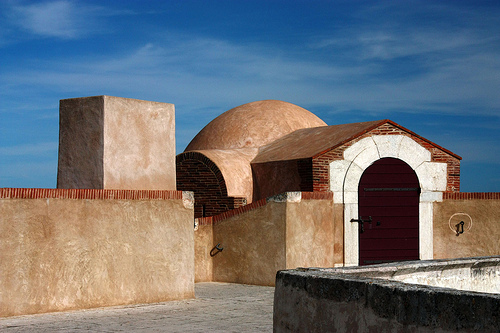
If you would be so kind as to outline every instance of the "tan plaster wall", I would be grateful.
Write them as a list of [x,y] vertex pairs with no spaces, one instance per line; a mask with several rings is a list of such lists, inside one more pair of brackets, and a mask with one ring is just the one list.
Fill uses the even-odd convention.
[[[434,225],[433,229],[434,237],[434,259],[436,259],[500,255],[500,200],[487,200],[473,199],[471,200],[446,200],[434,203]],[[453,227],[461,221],[465,221],[464,233],[458,236],[450,229],[450,225]],[[469,219],[465,214],[469,215],[471,219]],[[472,218],[472,226],[470,221]]]
[[175,154],[175,113],[173,104],[161,103],[124,98],[104,96],[104,155],[103,159],[104,171],[104,188],[113,189],[153,189],[176,190]]
[[[213,225],[213,241],[210,250],[218,243],[224,250],[211,258],[213,262],[213,281],[274,286],[275,277],[278,270],[300,267],[332,267],[335,263],[334,245],[335,240],[334,206],[332,200],[302,200],[298,202],[286,199],[282,201],[269,201],[265,205],[228,218]],[[210,261],[210,254],[206,252],[206,238],[201,236],[196,238],[196,248],[205,247],[197,252],[204,255],[206,259]],[[205,261],[197,257],[197,272],[205,272],[210,265]]]
[[0,316],[7,316],[136,303],[157,302],[194,297],[194,260],[193,209],[184,207],[182,200],[85,200],[63,199],[1,199],[0,207]]
[[197,229],[194,233],[195,253],[195,282],[209,282],[213,281],[213,265],[212,258],[209,253],[214,246],[213,241],[213,229],[211,224],[209,225],[199,225]]
[[334,234],[334,266],[343,266],[344,264],[344,204],[339,204],[333,203],[333,212]]
[[213,225],[213,245],[220,243],[224,250],[213,257],[213,271],[214,281],[272,286],[275,282],[276,271],[286,268],[285,232],[286,203],[269,202],[265,205],[242,214],[234,216]]
[[175,112],[173,104],[161,103],[109,96],[108,95],[60,100],[60,128],[58,174],[57,188],[121,189],[176,190],[175,159]]
[[329,200],[303,200],[300,202],[288,202],[286,213],[286,268],[291,269],[299,267],[333,267],[335,262],[334,257],[334,238],[335,232],[333,210],[333,201]]

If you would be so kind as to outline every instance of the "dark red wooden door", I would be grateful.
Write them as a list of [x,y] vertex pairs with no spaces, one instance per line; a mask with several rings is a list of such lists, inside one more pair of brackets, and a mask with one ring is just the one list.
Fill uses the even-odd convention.
[[377,161],[365,170],[361,178],[358,190],[359,196],[359,218],[365,220],[371,217],[372,223],[364,222],[363,226],[359,225],[359,265],[365,265],[396,261],[419,260],[419,197],[420,191],[418,179],[411,167],[401,160],[394,158],[384,158]]

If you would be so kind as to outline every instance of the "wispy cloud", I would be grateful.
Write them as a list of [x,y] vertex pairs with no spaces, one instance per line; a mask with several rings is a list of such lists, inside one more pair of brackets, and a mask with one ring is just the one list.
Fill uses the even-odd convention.
[[[20,29],[35,36],[44,37],[50,37],[62,39],[75,39],[85,37],[92,34],[105,32],[106,22],[101,18],[114,15],[129,15],[133,12],[123,10],[103,7],[86,3],[82,1],[68,0],[61,0],[43,1],[28,3],[17,0],[13,0],[1,5],[4,15],[3,30],[10,30],[12,35],[15,31],[14,27]],[[8,33],[3,33],[2,39],[6,40]]]
[[[264,45],[243,45],[226,40],[182,35],[156,40],[119,54],[96,58],[58,60],[43,67],[26,70],[18,69],[3,77],[13,85],[50,85],[61,91],[80,93],[133,94],[142,98],[156,98],[162,95],[174,99],[169,102],[182,103],[186,102],[209,104],[218,103],[222,100],[237,101],[250,101],[256,98],[279,98],[302,104],[332,104],[338,112],[363,109],[372,112],[398,111],[403,112],[428,112],[458,113],[472,110],[484,114],[497,114],[500,101],[497,89],[500,79],[497,74],[500,70],[500,50],[489,50],[477,45],[466,52],[457,52],[455,46],[441,49],[441,57],[420,56],[416,61],[424,63],[417,73],[405,73],[405,64],[393,58],[421,54],[425,47],[404,46],[409,42],[398,37],[392,37],[392,46],[383,46],[391,51],[384,51],[386,63],[381,63],[376,59],[372,61],[339,61],[321,60],[288,56],[283,48]],[[448,43],[452,45],[472,45],[469,38],[464,37],[459,41]],[[449,39],[443,36],[433,38],[436,44]],[[426,39],[422,36],[413,39]],[[381,43],[387,43],[383,37]],[[410,68],[419,68],[413,64]],[[460,104],[460,108],[453,107]]]
[[[500,109],[500,38],[497,31],[500,24],[500,6],[483,2],[442,2],[438,4],[422,1],[339,2],[340,10],[328,2],[317,2],[315,6],[296,1],[299,11],[290,9],[290,20],[279,20],[285,15],[276,8],[265,17],[277,16],[268,30],[257,25],[253,14],[261,11],[260,5],[249,2],[242,7],[254,10],[237,16],[219,16],[217,20],[196,20],[207,13],[196,5],[172,5],[168,2],[117,2],[114,9],[109,2],[66,0],[0,0],[0,45],[3,51],[0,67],[0,117],[24,116],[26,120],[15,122],[25,131],[43,127],[36,117],[50,117],[57,133],[57,99],[104,94],[172,103],[176,104],[177,144],[181,149],[212,118],[234,106],[261,99],[281,99],[307,108],[331,124],[380,118],[410,119],[408,127],[434,119],[436,125],[420,126],[421,134],[454,151],[468,160],[497,163],[500,152],[496,147]],[[30,154],[39,159],[44,154],[56,156],[57,144],[54,137],[38,134],[33,144],[9,142],[0,147],[0,162],[10,163],[8,169],[16,171],[16,166],[6,160],[28,160]],[[443,122],[457,120],[443,132]],[[215,10],[222,5],[215,2],[209,6]],[[15,140],[14,136],[5,134],[7,140]]]
[[58,1],[51,1],[29,4],[25,5],[21,3],[17,3],[11,7],[10,16],[11,21],[25,30],[34,34],[46,37],[71,38],[79,37],[89,30],[86,20],[88,9],[84,6],[79,6],[71,1],[62,0]]
[[8,146],[0,147],[0,156],[22,156],[45,155],[50,152],[51,153],[57,151],[58,147],[58,142],[40,142],[42,143],[27,144],[12,146]]
[[[500,83],[500,38],[490,33],[481,33],[481,27],[454,25],[453,29],[446,28],[446,23],[418,25],[422,20],[411,21],[412,10],[400,12],[389,19],[380,13],[387,8],[374,7],[361,14],[360,24],[340,29],[318,40],[312,35],[309,44],[303,46],[303,52],[290,53],[286,45],[272,45],[261,43],[243,44],[233,40],[197,35],[158,31],[140,44],[134,43],[117,53],[91,57],[56,59],[33,68],[15,68],[4,74],[4,83],[9,87],[50,86],[61,92],[78,96],[93,94],[115,94],[173,102],[186,105],[211,105],[267,98],[283,99],[302,105],[330,105],[332,112],[348,112],[356,110],[377,114],[389,111],[458,114],[470,112],[498,116],[500,105],[500,96],[497,91]],[[70,1],[54,1],[23,7],[24,13],[63,12],[62,17],[72,18],[81,5]],[[431,19],[444,18],[449,7],[421,6],[419,15],[436,15]],[[495,13],[483,13],[488,24],[495,24]],[[62,20],[59,26],[73,24]],[[54,25],[53,31],[66,31]],[[468,16],[479,14],[469,11]],[[399,29],[405,23],[405,29]]]

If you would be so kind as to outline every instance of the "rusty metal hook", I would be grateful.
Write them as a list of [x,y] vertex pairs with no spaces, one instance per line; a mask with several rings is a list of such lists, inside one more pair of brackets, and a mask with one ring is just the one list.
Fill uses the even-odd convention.
[[223,250],[223,247],[220,247],[220,243],[218,243],[210,252],[210,256],[213,257]]
[[454,226],[456,226],[456,236],[460,236],[459,235],[464,233],[464,223],[465,225],[464,221],[462,221]]

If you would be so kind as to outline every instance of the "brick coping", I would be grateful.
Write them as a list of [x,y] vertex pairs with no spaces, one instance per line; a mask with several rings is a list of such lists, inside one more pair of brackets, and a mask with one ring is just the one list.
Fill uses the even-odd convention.
[[99,200],[114,199],[137,200],[158,200],[179,199],[183,199],[183,191],[165,190],[127,190],[105,189],[55,189],[33,188],[0,188],[0,199],[86,199],[92,199]]
[[[227,211],[221,214],[208,217],[206,217],[195,219],[198,221],[198,225],[212,225],[229,218],[255,209],[266,205],[269,201],[280,202],[286,202],[281,200],[278,201],[273,199],[274,197],[269,197],[271,198],[262,199],[240,207],[232,210]],[[333,200],[333,192],[287,192],[284,194],[291,193],[301,193],[301,200]],[[275,197],[282,197],[281,194]]]
[[443,195],[443,199],[446,200],[474,200],[478,199],[483,200],[500,200],[500,192],[444,192]]

